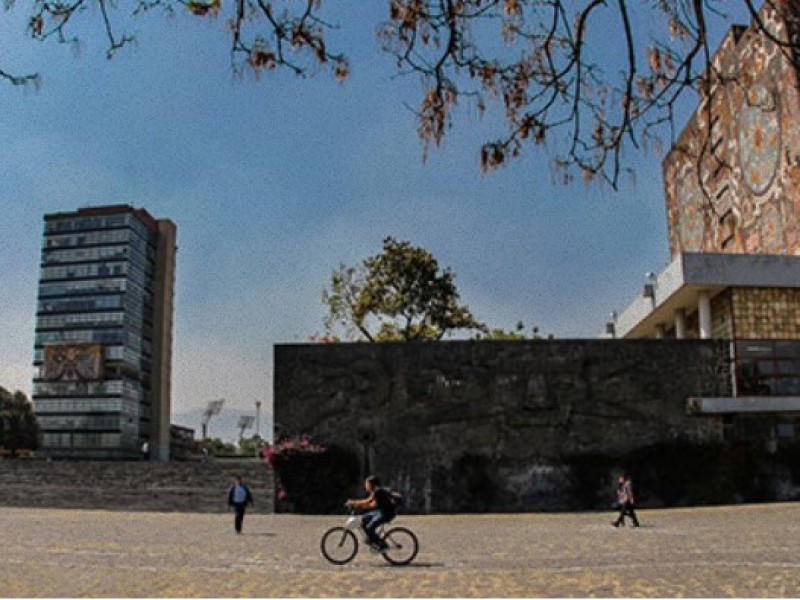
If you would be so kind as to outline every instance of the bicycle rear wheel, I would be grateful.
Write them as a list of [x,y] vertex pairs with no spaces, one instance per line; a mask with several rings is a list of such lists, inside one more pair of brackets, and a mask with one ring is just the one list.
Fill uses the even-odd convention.
[[416,557],[419,548],[417,539],[414,533],[409,529],[402,527],[396,527],[388,530],[383,539],[388,545],[387,550],[382,554],[385,559],[392,564],[397,565],[404,565],[408,564]]
[[333,527],[324,534],[321,541],[321,551],[324,557],[333,564],[341,565],[350,562],[356,555],[358,551],[358,542],[355,534],[351,531],[343,527]]

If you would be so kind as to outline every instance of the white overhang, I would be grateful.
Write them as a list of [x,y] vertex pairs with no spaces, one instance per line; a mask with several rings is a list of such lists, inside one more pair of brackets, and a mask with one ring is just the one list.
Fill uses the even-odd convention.
[[688,414],[706,414],[757,413],[761,414],[768,413],[800,413],[800,397],[759,397],[744,396],[740,397],[692,397],[687,399],[686,409]]
[[677,256],[667,268],[651,280],[640,295],[616,317],[615,336],[622,338],[654,337],[660,326],[674,325],[676,310],[685,309],[688,315],[696,311],[698,294],[706,293],[711,297],[728,287],[771,287],[800,288],[800,256],[736,254],[726,253],[685,253]]

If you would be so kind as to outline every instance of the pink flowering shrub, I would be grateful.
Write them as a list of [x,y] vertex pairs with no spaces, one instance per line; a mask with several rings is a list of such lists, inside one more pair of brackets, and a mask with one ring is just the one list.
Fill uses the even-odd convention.
[[277,505],[278,512],[294,512],[302,514],[328,514],[340,512],[344,501],[352,491],[359,478],[358,461],[353,452],[334,446],[326,447],[314,442],[306,434],[295,437],[285,438],[274,445],[270,457],[271,465],[276,471]]

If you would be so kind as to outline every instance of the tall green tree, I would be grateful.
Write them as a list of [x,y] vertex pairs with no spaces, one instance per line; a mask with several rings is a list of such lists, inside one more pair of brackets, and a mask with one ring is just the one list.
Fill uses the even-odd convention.
[[11,456],[15,457],[20,449],[34,450],[39,447],[39,427],[36,420],[32,404],[25,394],[19,391],[12,393],[0,386],[0,446],[11,451]]
[[323,291],[323,301],[328,309],[324,325],[330,335],[338,328],[343,329],[343,339],[363,339],[371,341],[428,340],[439,340],[447,334],[459,330],[484,331],[485,325],[473,317],[467,306],[460,304],[454,273],[448,268],[442,270],[431,253],[408,242],[388,237],[383,242],[383,252],[368,258],[356,267],[341,265],[332,273],[330,288]]

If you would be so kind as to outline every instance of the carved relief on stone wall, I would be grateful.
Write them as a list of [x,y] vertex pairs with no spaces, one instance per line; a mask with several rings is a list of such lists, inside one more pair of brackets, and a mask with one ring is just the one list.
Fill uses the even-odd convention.
[[[728,358],[728,341],[663,340],[656,344],[649,340],[583,340],[579,341],[483,342],[478,350],[473,342],[447,342],[447,353],[435,345],[374,345],[342,344],[276,345],[275,350],[275,421],[307,433],[328,447],[338,446],[356,455],[364,472],[379,472],[387,485],[404,490],[410,509],[418,511],[486,510],[483,504],[457,505],[466,495],[462,482],[475,474],[472,466],[491,474],[495,495],[494,511],[528,510],[535,505],[534,491],[549,500],[556,498],[547,482],[530,481],[532,465],[564,465],[571,457],[585,455],[616,457],[642,447],[673,440],[673,432],[702,429],[705,439],[715,435],[719,427],[715,419],[685,415],[685,398],[694,394],[729,395],[730,374],[716,376],[716,367]],[[331,414],[331,398],[348,398],[347,411]],[[377,379],[391,381],[387,401],[373,401],[372,391],[383,394],[384,387]],[[457,380],[461,400],[450,395]],[[528,481],[523,492],[516,485]]]

